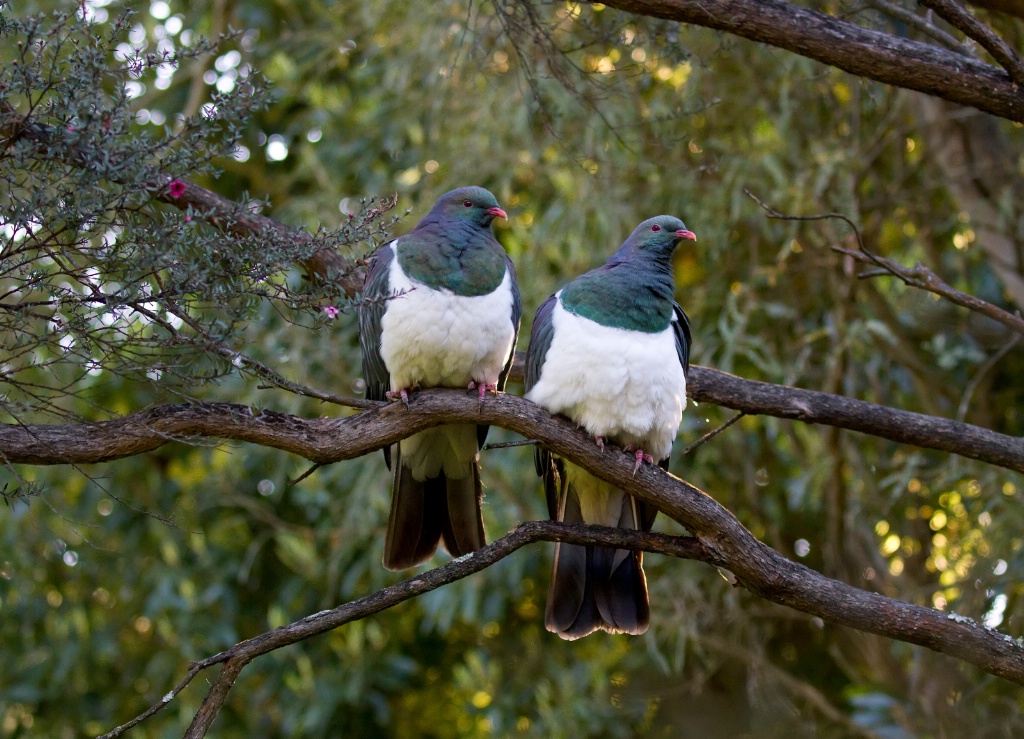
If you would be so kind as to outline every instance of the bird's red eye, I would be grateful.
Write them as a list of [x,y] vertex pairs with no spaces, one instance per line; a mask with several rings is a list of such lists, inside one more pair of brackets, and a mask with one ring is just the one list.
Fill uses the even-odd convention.
[[473,203],[470,199],[466,199],[465,201],[464,199],[463,205],[467,208],[468,208],[472,207]]
[[662,229],[660,225],[656,224],[652,225],[651,230],[654,232],[660,232]]

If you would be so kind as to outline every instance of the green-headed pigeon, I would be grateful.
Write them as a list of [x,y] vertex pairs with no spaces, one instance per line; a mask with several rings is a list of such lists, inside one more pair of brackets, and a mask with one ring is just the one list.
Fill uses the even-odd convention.
[[[643,221],[605,265],[584,274],[550,297],[540,308],[534,320],[526,363],[526,398],[583,426],[602,446],[607,439],[635,453],[637,469],[645,461],[666,467],[685,403],[690,341],[688,318],[675,301],[671,258],[679,241],[697,239],[678,218],[664,215]],[[558,543],[545,615],[546,628],[566,639],[577,639],[599,629],[614,633],[642,634],[649,625],[649,603],[641,552]],[[602,525],[649,531],[657,510],[541,447],[535,456],[538,474],[543,477],[550,517],[559,521]]]
[[[477,390],[482,401],[487,391],[502,391],[512,363],[521,317],[521,302],[513,265],[490,229],[495,217],[508,218],[491,192],[481,187],[462,187],[445,193],[411,232],[379,248],[370,260],[359,314],[366,397],[377,400],[400,398],[408,404],[408,394],[417,388],[450,387]],[[477,550],[486,543],[481,512],[482,493],[478,455],[488,427],[459,423],[417,433],[398,444],[394,462],[394,488],[383,558],[384,566],[392,570],[408,568],[429,559],[440,542],[453,557]],[[385,459],[391,468],[390,448],[384,449]]]

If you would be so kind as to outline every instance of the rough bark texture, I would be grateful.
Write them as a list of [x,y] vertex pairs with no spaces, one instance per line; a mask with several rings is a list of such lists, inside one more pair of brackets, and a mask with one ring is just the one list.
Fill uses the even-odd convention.
[[778,47],[860,76],[899,87],[920,91],[1019,122],[1024,122],[1024,93],[1002,69],[940,47],[864,28],[854,23],[779,0],[612,0],[603,4],[626,12],[692,24],[727,32],[758,42]]

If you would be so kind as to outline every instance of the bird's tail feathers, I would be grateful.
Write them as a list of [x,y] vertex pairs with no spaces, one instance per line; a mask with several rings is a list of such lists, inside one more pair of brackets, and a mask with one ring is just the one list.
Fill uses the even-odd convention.
[[441,517],[441,544],[453,558],[476,551],[486,545],[486,539],[482,517],[482,501],[483,495],[479,464],[475,460],[471,466],[471,474],[465,478],[455,479],[443,478],[445,482],[445,490],[443,508],[444,513]]
[[[642,567],[642,552],[589,545],[557,543],[552,578],[546,607],[545,624],[547,629],[568,640],[578,639],[600,629],[613,633],[642,634],[648,629],[650,615],[649,601],[646,580]],[[569,523],[589,523],[583,519],[577,491],[563,476],[559,520]],[[639,521],[632,497],[623,495],[623,511],[617,524],[624,528],[641,528],[646,522]]]
[[409,467],[402,464],[401,444],[397,446],[393,495],[384,549],[383,564],[388,570],[402,570],[418,565],[430,558],[440,543],[454,558],[484,547],[486,542],[481,513],[482,491],[478,462],[471,463],[471,474],[463,478],[449,479],[442,470],[437,476],[421,481],[414,478]]

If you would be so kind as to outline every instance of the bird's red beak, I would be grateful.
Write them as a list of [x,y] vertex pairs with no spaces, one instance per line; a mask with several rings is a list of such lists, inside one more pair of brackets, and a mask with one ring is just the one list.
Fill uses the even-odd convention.
[[675,235],[679,238],[688,240],[693,241],[697,240],[696,236],[693,232],[683,229],[675,231]]
[[487,212],[493,216],[502,218],[507,221],[508,217],[505,211],[499,207],[490,207]]

